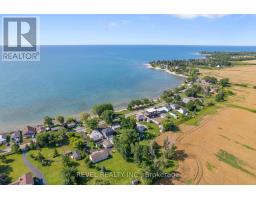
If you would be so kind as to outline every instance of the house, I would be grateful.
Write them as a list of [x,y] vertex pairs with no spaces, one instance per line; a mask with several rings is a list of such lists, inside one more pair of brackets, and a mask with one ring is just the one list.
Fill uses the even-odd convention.
[[169,113],[173,118],[177,119],[178,117],[175,113],[169,112]]
[[113,137],[114,131],[113,129],[108,127],[109,128],[102,129],[102,131],[101,131],[104,137],[107,139],[111,137]]
[[121,125],[119,123],[115,122],[114,122],[111,127],[114,131],[115,131],[120,128],[121,128]]
[[66,127],[69,129],[75,128],[76,126],[76,122],[71,122],[67,124],[66,123]]
[[16,143],[20,142],[21,136],[21,131],[19,130],[15,131],[11,134],[11,137],[12,141],[16,142]]
[[36,132],[39,133],[46,132],[47,131],[45,126],[41,125],[37,125],[36,128]]
[[0,145],[7,143],[6,142],[6,137],[4,135],[0,135]]
[[113,145],[110,141],[105,139],[102,144],[102,146],[106,149],[112,148],[113,146]]
[[171,109],[173,110],[177,110],[181,107],[177,104],[170,104]]
[[16,181],[10,185],[34,185],[34,181],[33,176],[31,172],[29,172],[25,174]]
[[78,133],[82,133],[86,132],[85,128],[80,126],[77,127],[73,130],[76,130],[74,131]]
[[177,110],[178,112],[186,116],[188,115],[188,111],[186,110],[187,109],[181,108]]
[[95,142],[99,141],[103,139],[103,135],[99,132],[101,131],[96,130],[93,130],[91,134],[90,133],[90,138]]
[[137,116],[136,114],[136,120],[139,121],[146,121],[147,118],[142,114],[138,114]]
[[137,123],[136,128],[139,133],[144,133],[147,129],[148,128],[144,125],[138,124]]
[[190,102],[191,101],[193,101],[197,99],[193,97],[186,97],[182,99],[182,102],[186,104]]
[[109,151],[105,149],[101,150],[99,150],[92,153],[91,153],[89,157],[92,162],[92,163],[96,163],[106,159],[109,157]]
[[156,117],[158,114],[157,110],[154,108],[150,108],[146,109],[146,116],[149,117]]
[[170,109],[169,108],[164,106],[165,107],[160,107],[156,109],[157,113],[164,113],[169,112]]
[[54,126],[56,127],[53,127],[49,130],[53,131],[57,131],[61,129],[63,127],[59,126]]
[[36,132],[36,128],[35,128],[31,126],[26,126],[23,130],[23,137],[26,138],[33,138],[35,136]]
[[78,160],[82,159],[81,158],[81,155],[79,151],[77,150],[74,151],[73,150],[71,156],[70,154],[71,159]]

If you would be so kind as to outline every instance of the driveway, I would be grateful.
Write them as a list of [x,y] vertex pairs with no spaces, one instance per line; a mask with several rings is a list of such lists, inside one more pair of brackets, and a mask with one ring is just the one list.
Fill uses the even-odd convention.
[[22,154],[22,158],[24,163],[30,170],[35,176],[41,180],[42,180],[42,184],[47,184],[47,183],[43,175],[37,168],[33,166],[31,162],[27,159],[27,155],[25,150],[23,150]]

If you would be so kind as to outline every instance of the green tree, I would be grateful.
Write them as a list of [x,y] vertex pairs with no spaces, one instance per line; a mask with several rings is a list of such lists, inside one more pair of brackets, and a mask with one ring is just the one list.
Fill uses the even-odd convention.
[[8,185],[11,181],[11,177],[10,177],[5,173],[0,173],[0,185]]
[[47,127],[52,127],[53,125],[53,119],[51,117],[47,116],[44,118],[44,125],[49,126]]
[[210,76],[205,76],[203,79],[207,82],[212,84],[216,84],[218,80],[217,79],[217,78]]
[[121,121],[121,127],[125,129],[135,129],[136,127],[136,120],[134,118],[128,117],[126,118],[122,118]]
[[6,142],[9,144],[11,140],[11,138],[9,134],[6,136]]
[[217,102],[223,102],[225,99],[225,95],[222,89],[221,91],[220,91],[216,94],[215,99]]
[[169,131],[176,131],[177,129],[177,127],[172,120],[168,119],[166,119],[165,121],[164,119],[163,126],[163,130],[164,132]]
[[230,86],[230,83],[228,78],[222,78],[224,79],[220,79],[220,84],[222,87],[226,87]]
[[21,151],[20,146],[18,144],[14,143],[11,147],[11,151],[14,153],[20,153]]
[[86,126],[91,129],[91,130],[99,128],[98,127],[98,123],[99,123],[98,119],[94,118],[90,119],[86,121]]
[[190,101],[186,104],[186,108],[190,111],[195,112],[193,111],[197,111],[197,106],[195,101]]
[[20,134],[20,141],[19,141],[22,145],[23,141],[23,136],[22,132],[18,133]]
[[107,124],[112,124],[114,119],[115,114],[114,113],[112,110],[106,110],[102,112],[101,117]]
[[111,104],[97,104],[99,105],[95,105],[93,108],[93,113],[98,115],[100,117],[102,113],[106,110],[110,110],[114,111],[113,105]]
[[57,118],[57,120],[60,124],[64,124],[64,123],[65,120],[63,116],[57,116],[56,120]]
[[69,124],[70,123],[76,122],[76,119],[72,117],[68,117],[70,118],[67,118],[66,122]]
[[76,185],[80,184],[80,179],[78,175],[78,171],[76,167],[74,166],[70,167],[64,167],[62,171],[62,175],[64,180],[64,184],[67,185]]
[[55,158],[59,156],[59,154],[56,148],[54,148],[53,154],[53,158]]

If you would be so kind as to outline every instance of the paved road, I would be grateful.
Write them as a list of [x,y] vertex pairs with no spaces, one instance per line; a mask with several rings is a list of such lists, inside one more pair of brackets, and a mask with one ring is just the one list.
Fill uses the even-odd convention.
[[26,151],[23,150],[22,154],[22,158],[24,163],[37,178],[41,179],[43,184],[47,184],[47,183],[43,175],[38,169],[33,166],[27,158]]

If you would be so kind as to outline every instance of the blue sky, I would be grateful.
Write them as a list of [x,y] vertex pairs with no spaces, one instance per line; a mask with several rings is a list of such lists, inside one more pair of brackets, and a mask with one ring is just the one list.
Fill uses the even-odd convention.
[[207,45],[256,45],[256,15],[40,15],[40,43],[43,45],[59,45],[100,44],[160,44]]

